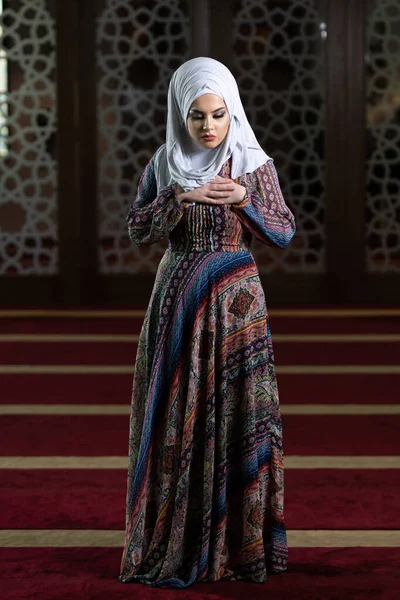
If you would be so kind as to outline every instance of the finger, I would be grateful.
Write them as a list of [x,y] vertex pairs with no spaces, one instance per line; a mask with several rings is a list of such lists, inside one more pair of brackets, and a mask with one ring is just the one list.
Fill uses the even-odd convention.
[[208,188],[216,187],[220,188],[222,186],[233,186],[235,185],[233,181],[228,179],[222,178],[218,179],[220,180],[215,180],[207,183],[205,187]]
[[230,178],[226,177],[222,177],[218,175],[216,175],[214,179],[214,182],[223,183],[236,183]]
[[228,191],[219,191],[213,192],[213,197],[216,198],[228,198],[232,195],[232,191],[226,190]]
[[209,190],[211,191],[207,192],[207,195],[220,194],[225,194],[231,195],[235,188],[233,188],[229,185],[217,185],[219,186],[210,187]]
[[207,197],[211,199],[223,199],[225,200],[231,196],[231,193],[229,192],[211,192],[207,194]]
[[214,205],[224,205],[225,203],[226,202],[222,199],[218,199],[210,198],[208,203]]
[[232,181],[231,178],[227,177],[222,177],[218,175],[216,175],[214,179],[216,181],[221,181],[223,182]]
[[228,187],[231,189],[235,189],[235,184],[233,181],[225,179],[221,180],[223,181],[215,182],[212,184],[210,184],[216,186],[219,188],[224,187]]
[[221,205],[225,204],[225,199],[218,198],[206,197],[203,201],[204,203],[209,204],[216,204]]
[[214,184],[211,184],[209,188],[211,192],[233,192],[235,188],[231,185]]

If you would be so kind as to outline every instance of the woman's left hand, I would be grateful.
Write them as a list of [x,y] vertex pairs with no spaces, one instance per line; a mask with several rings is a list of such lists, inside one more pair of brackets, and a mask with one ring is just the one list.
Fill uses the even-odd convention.
[[227,205],[238,204],[243,201],[246,194],[246,188],[236,183],[231,179],[223,178],[218,175],[215,176],[215,181],[227,183],[231,184],[234,188],[232,192],[227,197],[223,199],[223,203]]

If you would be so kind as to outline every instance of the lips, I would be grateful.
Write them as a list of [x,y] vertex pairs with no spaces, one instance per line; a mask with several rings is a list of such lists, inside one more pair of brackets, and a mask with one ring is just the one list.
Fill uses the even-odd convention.
[[212,135],[206,135],[202,136],[202,138],[204,141],[212,141],[214,140],[216,136]]

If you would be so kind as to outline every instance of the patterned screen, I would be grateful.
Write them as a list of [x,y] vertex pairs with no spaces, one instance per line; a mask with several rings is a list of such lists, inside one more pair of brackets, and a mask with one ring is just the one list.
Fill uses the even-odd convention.
[[146,249],[134,247],[127,236],[125,217],[129,204],[133,198],[139,178],[145,165],[155,151],[165,140],[166,104],[168,82],[174,70],[189,57],[190,25],[188,14],[188,3],[176,0],[165,2],[161,0],[108,0],[99,18],[97,34],[98,86],[99,170],[98,188],[100,205],[99,248],[100,272],[105,273],[155,271],[165,246],[157,244]]
[[300,272],[323,272],[325,267],[325,177],[324,139],[325,117],[325,86],[324,73],[326,25],[317,7],[320,3],[313,0],[243,0],[237,3],[233,23],[233,65],[247,114],[259,140],[266,152],[274,158],[285,199],[296,216],[297,234],[286,251],[275,252],[259,243],[255,245],[258,264],[261,272],[280,270]]
[[[233,68],[237,77],[249,118],[263,146],[274,157],[287,202],[296,213],[298,232],[289,249],[283,252],[255,245],[261,271],[279,270],[320,272],[324,270],[325,224],[324,128],[325,124],[324,42],[327,33],[325,24],[311,0],[288,0],[284,2],[245,0],[231,4],[234,8],[233,29]],[[172,71],[190,56],[190,32],[189,3],[180,1],[108,0],[98,20],[97,44],[98,48],[99,197],[100,207],[99,242],[100,268],[102,273],[155,271],[165,246],[159,244],[139,249],[132,246],[126,234],[125,215],[144,165],[158,146],[164,141],[167,85]]]
[[368,18],[366,63],[367,71],[367,178],[366,239],[367,267],[369,271],[400,271],[400,4],[398,0],[376,0]]
[[56,214],[57,204],[55,146],[56,123],[55,54],[55,2],[43,0],[11,0],[6,3],[0,2],[1,17],[0,24],[1,41],[0,46],[0,275],[50,275],[57,272],[57,235]]

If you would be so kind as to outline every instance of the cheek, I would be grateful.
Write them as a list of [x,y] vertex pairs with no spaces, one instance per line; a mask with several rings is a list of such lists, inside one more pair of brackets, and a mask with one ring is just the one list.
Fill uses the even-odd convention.
[[229,128],[229,124],[230,124],[229,120],[227,120],[222,124],[221,125],[221,132],[225,138],[226,134],[227,135]]
[[196,131],[195,122],[193,121],[188,121],[187,123],[187,127],[189,135],[192,137],[194,136]]

